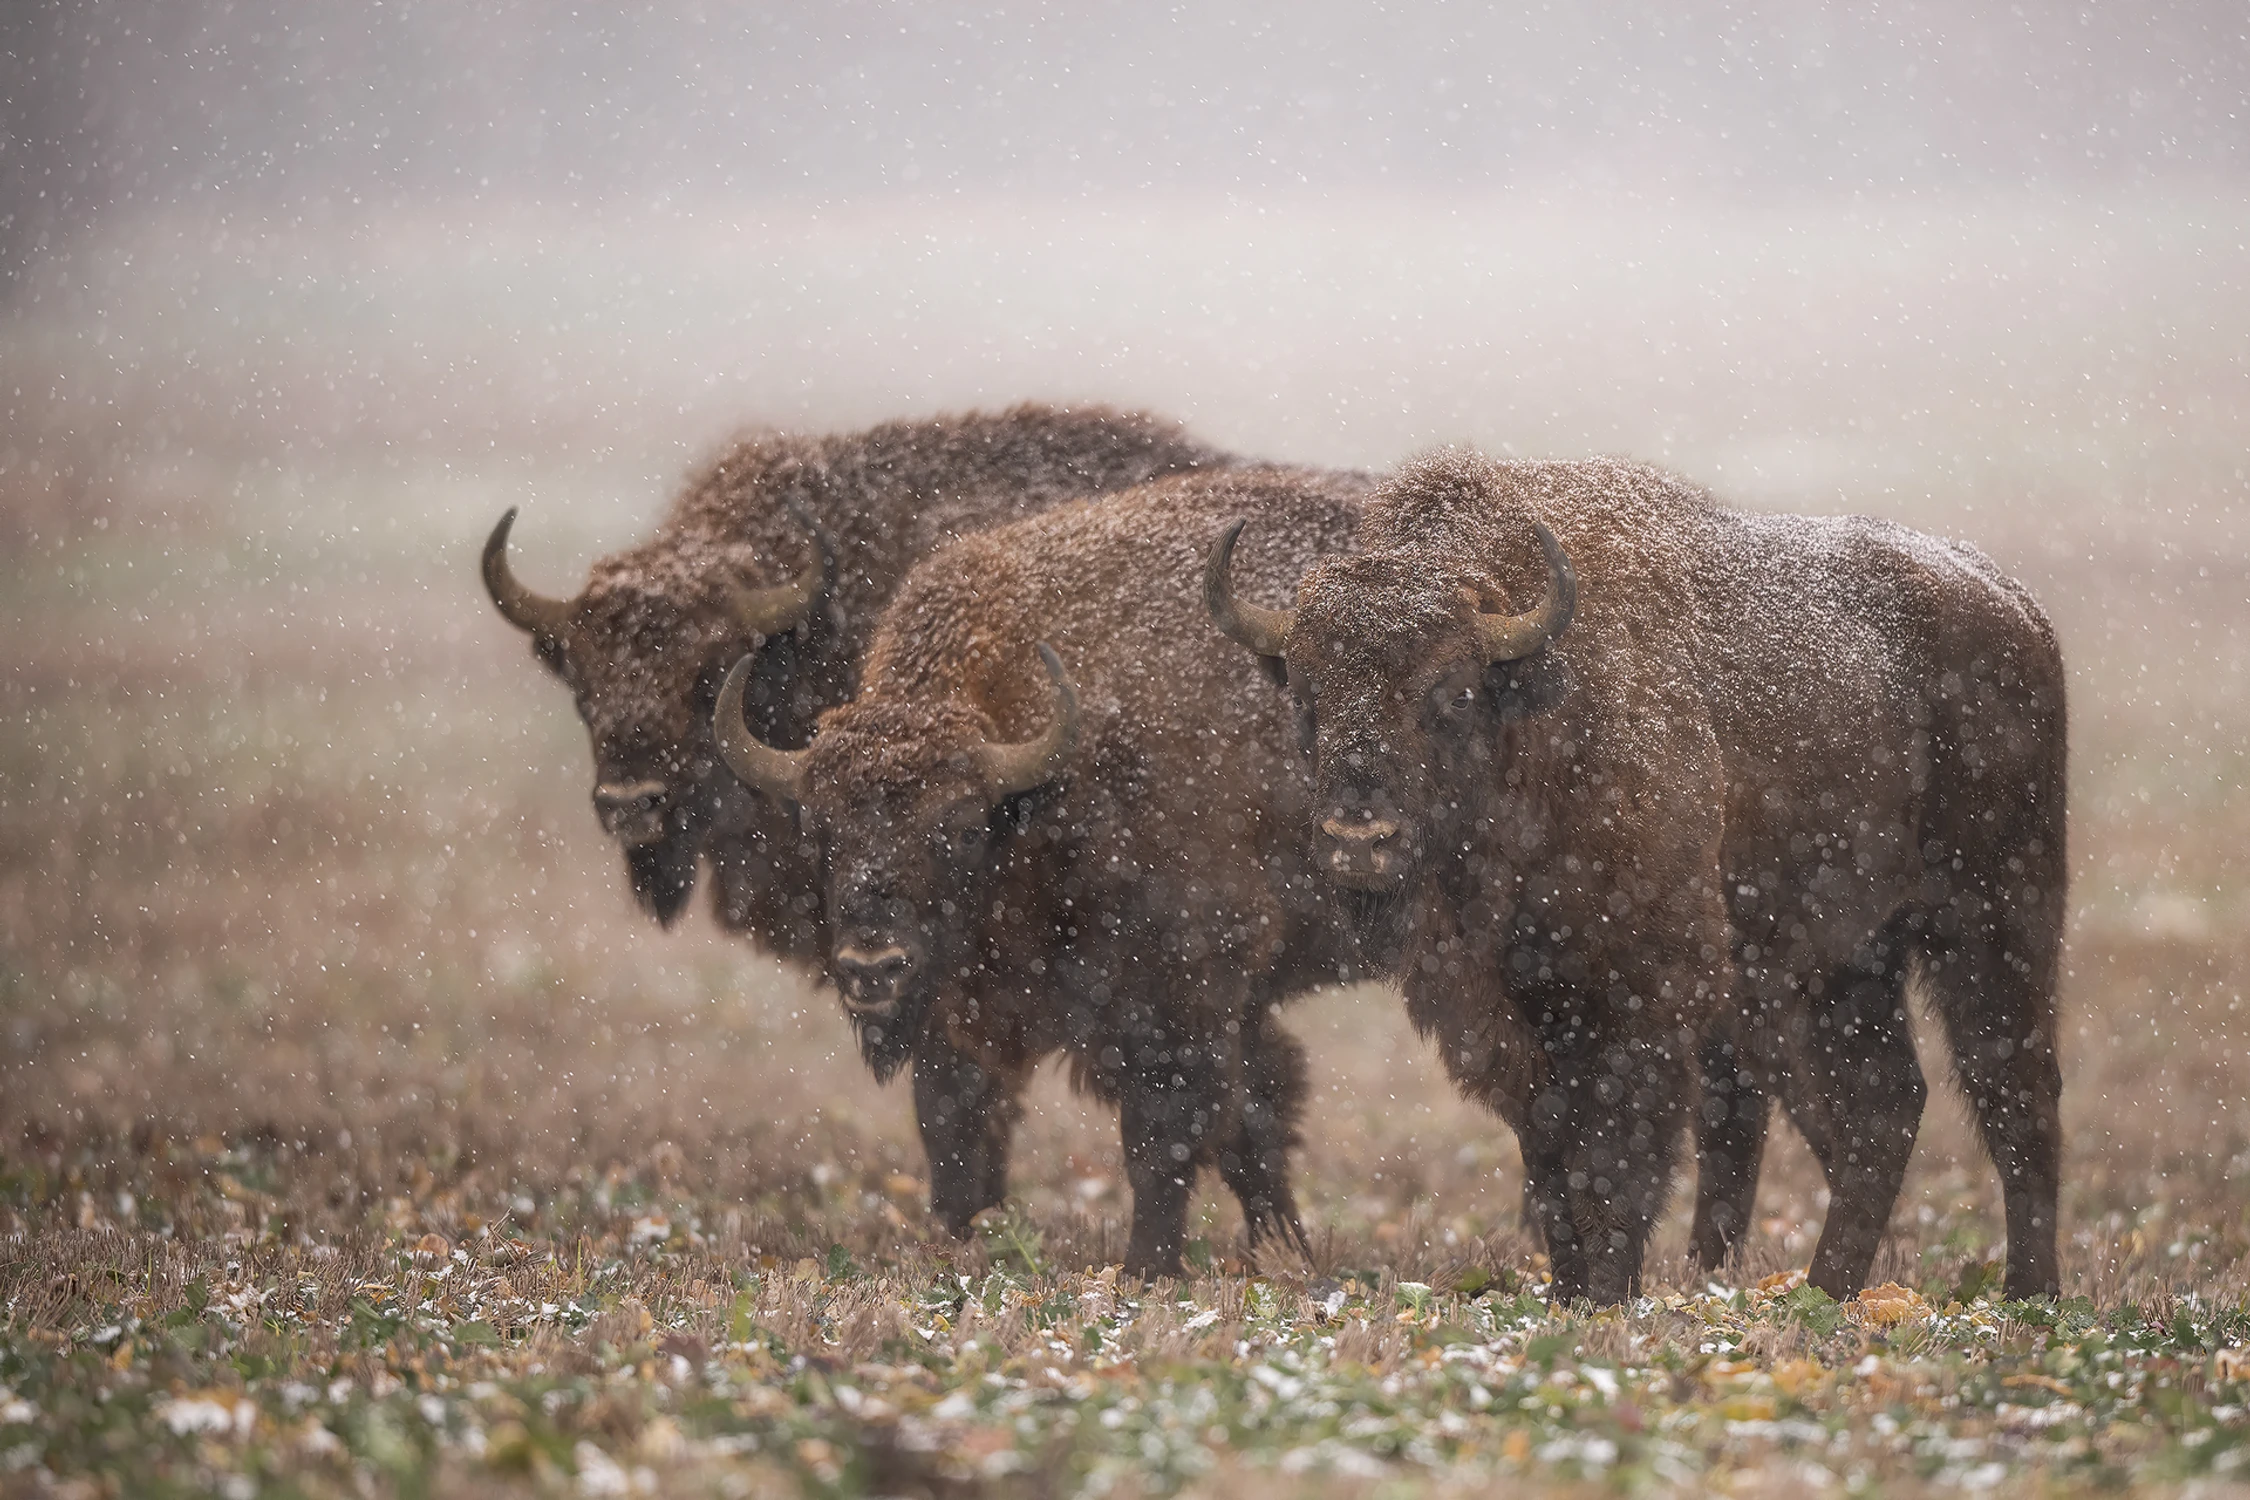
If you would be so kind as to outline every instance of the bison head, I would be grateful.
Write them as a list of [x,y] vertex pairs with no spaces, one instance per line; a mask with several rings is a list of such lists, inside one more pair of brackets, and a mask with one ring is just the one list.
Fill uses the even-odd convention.
[[787,706],[793,654],[782,642],[808,621],[834,581],[833,550],[826,532],[793,506],[789,512],[813,536],[815,557],[788,583],[766,587],[693,564],[676,549],[647,548],[606,561],[577,598],[557,599],[535,593],[514,576],[506,549],[516,511],[510,508],[492,532],[482,553],[484,583],[503,617],[529,634],[537,657],[571,688],[592,741],[595,765],[594,808],[603,827],[624,849],[635,897],[666,925],[685,907],[706,840],[723,825],[731,786],[716,770],[708,717],[722,668],[746,650],[758,652],[760,669],[751,697],[772,716]]
[[1399,892],[1415,877],[1433,848],[1461,841],[1457,824],[1476,816],[1462,790],[1494,782],[1507,725],[1538,700],[1519,677],[1524,666],[1569,625],[1575,606],[1575,574],[1551,530],[1533,524],[1548,576],[1544,599],[1526,614],[1491,610],[1494,580],[1484,569],[1431,548],[1342,555],[1321,561],[1301,581],[1295,610],[1264,609],[1233,598],[1229,580],[1230,556],[1244,524],[1238,521],[1216,541],[1207,563],[1206,601],[1215,622],[1228,636],[1278,665],[1298,706],[1303,743],[1314,758],[1315,808],[1311,850],[1316,869],[1342,887],[1377,895]]
[[1054,779],[1075,748],[1078,724],[1076,695],[1051,647],[1037,647],[1048,680],[1049,704],[1045,731],[1022,743],[996,743],[989,717],[959,702],[858,700],[825,713],[812,743],[802,751],[778,750],[760,741],[744,724],[742,691],[749,663],[737,662],[720,689],[714,716],[718,748],[736,777],[762,795],[796,805],[818,834],[826,872],[825,904],[833,943],[829,966],[870,1068],[886,1080],[908,1056],[943,982],[973,972],[980,962],[976,936],[993,874],[1005,856],[1003,804]]

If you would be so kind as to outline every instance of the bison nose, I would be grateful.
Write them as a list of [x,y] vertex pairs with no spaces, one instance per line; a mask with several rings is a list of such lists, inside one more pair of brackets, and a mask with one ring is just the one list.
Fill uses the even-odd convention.
[[1362,808],[1329,814],[1320,824],[1320,865],[1333,879],[1356,888],[1377,889],[1394,884],[1406,874],[1406,842],[1400,822]]
[[656,842],[665,835],[665,815],[671,798],[665,782],[650,779],[634,781],[603,781],[595,787],[593,797],[598,817],[606,832],[629,846]]
[[853,944],[839,947],[833,955],[833,963],[845,1005],[854,1016],[887,1017],[895,1013],[907,983],[917,966],[917,956],[906,946],[893,942],[881,945]]

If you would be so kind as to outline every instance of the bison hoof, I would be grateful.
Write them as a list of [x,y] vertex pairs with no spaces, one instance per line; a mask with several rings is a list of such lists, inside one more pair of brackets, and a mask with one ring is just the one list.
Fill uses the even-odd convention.
[[933,1204],[930,1211],[932,1216],[950,1236],[956,1239],[967,1240],[973,1237],[975,1220],[985,1205],[965,1208],[950,1205],[942,1206]]

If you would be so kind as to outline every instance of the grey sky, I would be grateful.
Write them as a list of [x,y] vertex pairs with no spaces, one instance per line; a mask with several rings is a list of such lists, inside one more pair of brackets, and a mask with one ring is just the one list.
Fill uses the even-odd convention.
[[31,3],[7,7],[0,251],[15,265],[118,211],[192,207],[350,217],[434,199],[623,203],[761,197],[828,203],[895,192],[1346,191],[1375,184],[1448,190],[1564,184],[1711,195],[2242,173],[2250,157],[2250,11],[2241,6],[1676,3],[1657,5],[1036,5],[847,3],[565,8],[519,1],[319,4],[209,0]]

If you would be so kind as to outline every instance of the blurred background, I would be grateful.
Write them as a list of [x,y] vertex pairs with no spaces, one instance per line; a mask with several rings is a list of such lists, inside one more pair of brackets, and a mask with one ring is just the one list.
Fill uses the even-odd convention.
[[[2075,894],[2065,1026],[2074,1254],[2237,1257],[2247,1242],[2244,1018],[2250,332],[2250,24],[2239,5],[1772,4],[1013,6],[829,3],[569,11],[529,4],[20,3],[0,11],[0,1149],[10,1214],[59,1183],[131,1179],[146,1159],[261,1140],[359,1185],[425,1192],[652,1173],[737,1197],[843,1192],[919,1170],[905,1093],[867,1083],[831,999],[694,918],[665,935],[638,916],[586,803],[590,758],[568,701],[481,596],[473,556],[497,513],[519,503],[518,570],[563,593],[597,554],[645,535],[689,465],[743,427],[822,429],[1040,397],[1150,406],[1243,453],[1380,467],[1438,441],[1535,456],[1620,452],[1667,463],[1751,507],[1875,512],[1975,542],[2032,585],[2056,618],[2073,672]],[[1386,1243],[1513,1222],[1515,1148],[1498,1122],[1453,1102],[1389,993],[1366,988],[1300,1007],[1321,1093],[1306,1168],[1314,1219]],[[1934,1104],[1900,1218],[1925,1254],[1998,1245],[1997,1195],[1948,1094]],[[1039,1212],[1117,1213],[1116,1128],[1048,1082],[1018,1177]],[[1768,1176],[1768,1252],[1801,1264],[1822,1195],[1793,1141]]]

